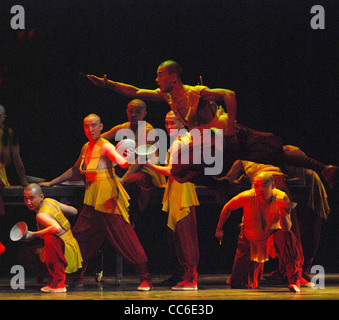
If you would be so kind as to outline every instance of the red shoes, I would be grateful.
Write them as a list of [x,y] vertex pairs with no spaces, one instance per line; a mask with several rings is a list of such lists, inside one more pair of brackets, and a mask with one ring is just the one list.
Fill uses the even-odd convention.
[[171,289],[175,291],[189,291],[198,290],[197,282],[193,280],[194,281],[190,282],[186,280],[185,280],[173,287]]

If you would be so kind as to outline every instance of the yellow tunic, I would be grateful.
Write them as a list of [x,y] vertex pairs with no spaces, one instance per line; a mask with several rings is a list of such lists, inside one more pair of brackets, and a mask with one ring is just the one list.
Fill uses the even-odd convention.
[[[195,185],[189,182],[183,183],[178,182],[174,179],[170,177],[169,178],[166,185],[162,203],[163,205],[162,211],[168,212],[168,227],[175,231],[176,227],[176,224],[190,213],[190,207],[199,205],[199,203],[195,189]],[[185,136],[179,138],[185,144],[189,143],[190,136],[188,132]],[[168,161],[171,161],[171,148],[168,152]]]
[[100,138],[97,142],[93,150],[90,161],[85,170],[83,167],[84,162],[88,145],[88,143],[85,144],[81,152],[82,159],[80,166],[80,172],[86,174],[86,186],[84,198],[84,204],[91,206],[97,211],[104,213],[119,214],[129,223],[128,207],[130,197],[115,176],[114,168],[97,169],[98,164],[100,159],[102,146],[107,140]]
[[9,187],[10,185],[10,184],[7,178],[6,170],[4,164],[2,167],[0,163],[0,179],[3,183],[5,187]]
[[[127,135],[129,132],[133,133],[131,129],[130,122],[125,122],[115,127],[117,131],[127,129],[131,131],[126,130],[126,134],[126,138],[135,140],[136,144],[136,146],[139,146],[141,142],[146,144],[147,140],[147,136],[150,131],[154,130],[153,126],[146,122],[145,133],[145,137],[144,137],[140,137],[138,135],[138,131],[136,135]],[[140,171],[145,173],[151,176],[153,185],[157,187],[162,187],[166,184],[166,180],[164,176],[163,175],[158,173],[154,170],[150,168],[145,165],[143,165],[140,170]],[[139,141],[140,139],[142,140],[143,139],[145,141]]]
[[66,232],[59,237],[64,241],[65,245],[65,250],[64,254],[68,264],[65,271],[67,273],[72,273],[76,271],[82,267],[82,258],[79,246],[77,241],[74,237],[71,230],[71,226],[69,222],[64,215],[56,201],[49,198],[45,198],[42,206],[39,210],[39,212],[45,212],[50,214],[60,225]]

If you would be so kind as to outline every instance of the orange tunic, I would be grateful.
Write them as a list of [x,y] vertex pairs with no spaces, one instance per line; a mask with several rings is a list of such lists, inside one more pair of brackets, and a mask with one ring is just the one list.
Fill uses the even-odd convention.
[[274,230],[281,229],[279,214],[280,208],[276,202],[276,200],[283,200],[286,195],[284,192],[277,189],[273,189],[273,194],[272,201],[265,213],[261,211],[258,198],[255,194],[254,188],[244,192],[248,193],[247,202],[243,208],[243,223],[244,229],[243,229],[245,238],[250,241],[251,255],[251,261],[263,262],[269,260],[269,256],[275,257],[276,254],[273,242],[273,234]]

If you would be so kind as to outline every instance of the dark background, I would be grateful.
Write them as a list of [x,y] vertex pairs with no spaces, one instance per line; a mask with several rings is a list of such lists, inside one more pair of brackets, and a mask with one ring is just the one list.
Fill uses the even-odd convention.
[[[201,75],[206,86],[232,89],[236,92],[238,103],[238,122],[258,130],[269,131],[283,137],[286,144],[297,145],[309,155],[326,163],[338,164],[339,153],[337,128],[338,118],[338,34],[339,6],[336,1],[230,0],[111,0],[101,1],[53,0],[1,1],[0,27],[0,66],[1,70],[0,101],[7,109],[7,122],[19,135],[21,151],[27,174],[44,178],[49,180],[61,174],[75,162],[86,139],[82,127],[82,120],[88,113],[95,112],[101,116],[106,130],[119,123],[126,121],[125,107],[130,99],[118,95],[112,91],[96,87],[78,73],[80,72],[102,76],[106,73],[109,79],[154,90],[157,66],[166,59],[177,60],[182,67],[184,83],[193,85],[198,83]],[[331,219],[323,232],[325,240],[319,259],[335,272],[338,265],[338,254],[332,245],[338,242],[337,236],[338,222],[333,209]],[[200,220],[214,222],[202,229],[202,247],[209,241],[214,241],[215,222],[221,209],[201,206],[206,218]],[[148,120],[154,127],[163,128],[164,117],[169,109],[166,104],[148,102]],[[10,8],[18,3],[25,8],[25,30],[12,30]],[[310,25],[312,5],[324,6],[326,30],[313,30]],[[214,267],[206,266],[203,250],[201,266],[204,270],[214,272]],[[14,168],[8,168],[11,183],[16,184]],[[155,222],[148,221],[150,228],[155,235]]]

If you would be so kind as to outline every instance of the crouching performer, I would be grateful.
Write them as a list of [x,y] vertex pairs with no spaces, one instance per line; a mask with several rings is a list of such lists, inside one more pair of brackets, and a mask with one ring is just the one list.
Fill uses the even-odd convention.
[[216,231],[216,237],[221,240],[223,237],[223,227],[233,210],[243,209],[243,221],[241,231],[238,240],[238,246],[232,270],[232,274],[230,282],[232,288],[256,288],[263,274],[264,262],[269,260],[269,255],[273,258],[278,257],[281,264],[285,270],[289,285],[288,288],[293,292],[300,292],[300,283],[303,261],[303,257],[294,234],[290,231],[292,225],[290,214],[291,204],[286,193],[274,188],[273,179],[272,175],[267,172],[262,172],[254,178],[252,189],[243,192],[234,197],[224,207],[220,216]]
[[36,217],[38,232],[28,231],[25,240],[30,241],[38,236],[44,239],[44,254],[40,255],[43,263],[44,261],[51,276],[49,283],[41,289],[41,291],[54,293],[57,292],[66,292],[65,280],[66,278],[65,273],[73,273],[82,267],[82,258],[79,246],[71,231],[71,226],[65,215],[76,215],[78,212],[76,208],[64,204],[50,198],[45,198],[41,188],[38,184],[29,184],[24,191],[24,200],[27,207],[31,210],[36,212]]

